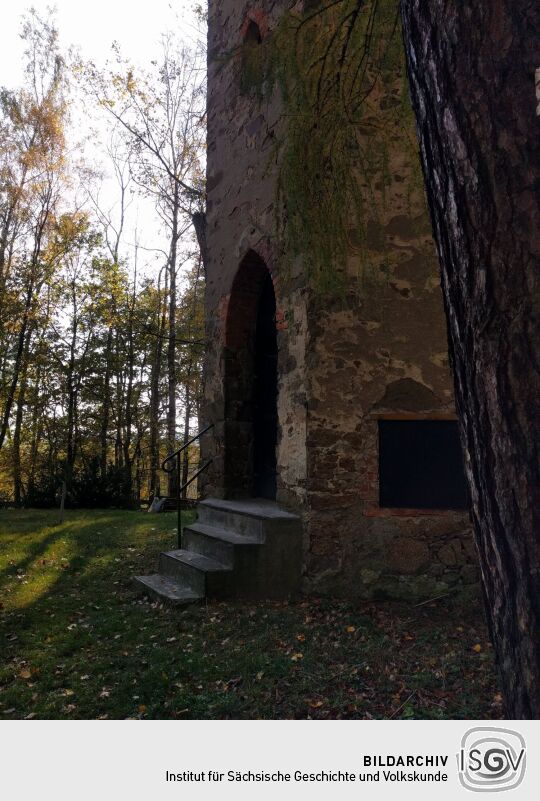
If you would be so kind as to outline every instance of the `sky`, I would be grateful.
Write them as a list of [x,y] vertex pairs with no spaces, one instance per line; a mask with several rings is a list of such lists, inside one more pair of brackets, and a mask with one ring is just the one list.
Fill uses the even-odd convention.
[[51,7],[56,8],[56,17],[62,46],[78,45],[83,56],[98,62],[105,62],[113,40],[119,42],[125,55],[135,63],[145,64],[149,62],[159,50],[160,33],[167,29],[177,29],[188,39],[195,41],[198,35],[198,28],[193,9],[196,0],[152,0],[145,2],[138,0],[58,0],[52,3],[48,0],[13,0],[2,4],[2,47],[0,51],[0,85],[12,86],[19,82],[22,47],[19,37],[21,16],[30,6],[42,13]]
[[[76,0],[12,0],[2,5],[2,23],[3,45],[0,49],[0,85],[13,89],[22,82],[23,43],[20,38],[21,18],[31,6],[44,16],[49,8],[55,9],[55,17],[62,53],[74,46],[78,49],[82,58],[102,67],[111,55],[111,44],[118,41],[123,56],[135,66],[149,67],[151,60],[159,57],[161,52],[161,35],[166,31],[175,31],[180,39],[193,44],[201,41],[204,34],[194,12],[195,0],[94,0],[87,2]],[[123,248],[133,251],[136,238],[141,247],[140,254],[146,253],[146,259],[139,259],[139,274],[153,273],[160,268],[163,259],[162,252],[167,246],[153,209],[145,199],[137,198],[129,209]],[[101,148],[110,137],[109,120],[87,120],[97,134],[95,144],[85,145],[86,158],[97,167],[103,169],[105,176],[111,174]],[[112,180],[105,177],[100,189],[100,203],[114,216],[117,205],[117,186]],[[79,117],[78,107],[73,109],[72,116]]]

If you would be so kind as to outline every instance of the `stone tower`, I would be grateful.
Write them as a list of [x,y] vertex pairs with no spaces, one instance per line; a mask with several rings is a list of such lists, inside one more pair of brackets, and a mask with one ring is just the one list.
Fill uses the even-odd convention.
[[[310,288],[306,267],[309,254],[288,260],[279,223],[280,142],[291,129],[278,83],[264,94],[245,88],[243,49],[263,46],[292,7],[300,14],[306,10],[286,0],[209,0],[209,38],[207,271],[204,423],[215,423],[212,435],[205,438],[205,457],[214,459],[206,480],[205,495],[223,499],[264,497],[301,516],[303,524],[302,576],[304,590],[370,597],[429,597],[475,580],[460,451],[455,422],[445,323],[435,250],[423,194],[406,188],[419,168],[398,134],[390,140],[385,188],[374,195],[377,215],[366,209],[365,240],[359,248],[353,228],[343,265],[345,292],[322,297]],[[374,114],[390,100],[383,92],[373,100]]]

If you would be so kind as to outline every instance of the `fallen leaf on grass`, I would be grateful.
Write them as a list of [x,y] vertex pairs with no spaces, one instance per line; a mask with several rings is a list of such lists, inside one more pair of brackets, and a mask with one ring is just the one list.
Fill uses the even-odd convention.
[[296,653],[291,656],[291,661],[296,662],[302,660],[304,657],[303,653]]

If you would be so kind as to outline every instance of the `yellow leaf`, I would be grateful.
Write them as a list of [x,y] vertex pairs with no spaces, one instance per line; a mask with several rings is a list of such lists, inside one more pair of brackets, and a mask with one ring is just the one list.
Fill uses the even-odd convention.
[[349,626],[346,628],[346,632],[350,634],[355,633],[356,629],[354,626]]
[[296,653],[291,656],[291,661],[296,662],[303,659],[304,657],[303,653]]
[[147,709],[147,706],[145,705],[139,705],[138,710],[140,714],[142,714],[146,713]]
[[480,653],[482,650],[482,646],[479,644],[477,644],[473,646],[473,651],[477,653]]
[[20,678],[25,679],[30,679],[31,677],[31,671],[28,669],[22,669],[19,674]]

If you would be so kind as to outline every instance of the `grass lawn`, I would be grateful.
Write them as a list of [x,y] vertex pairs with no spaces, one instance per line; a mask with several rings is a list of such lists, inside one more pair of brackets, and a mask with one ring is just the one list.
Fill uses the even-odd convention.
[[130,580],[134,574],[154,571],[158,551],[174,546],[175,515],[147,515],[135,512],[99,511],[67,512],[64,525],[57,525],[58,512],[0,510],[0,719],[31,718],[166,718],[496,718],[502,716],[491,652],[479,608],[447,600],[420,607],[382,603],[354,603],[325,599],[302,600],[294,604],[258,603],[212,604],[180,610],[154,604],[139,595]]

